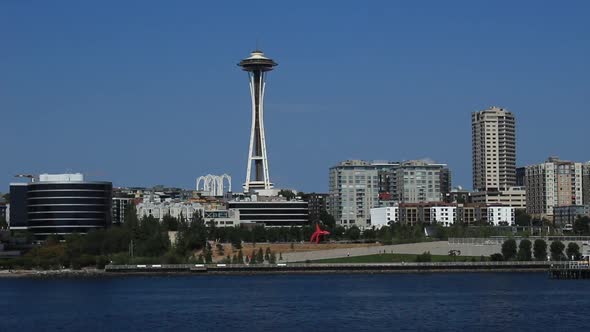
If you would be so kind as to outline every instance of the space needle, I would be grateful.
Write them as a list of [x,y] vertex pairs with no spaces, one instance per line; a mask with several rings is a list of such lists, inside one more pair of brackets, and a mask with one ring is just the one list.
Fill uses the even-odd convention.
[[[245,192],[261,190],[269,190],[273,188],[273,184],[270,182],[268,160],[265,140],[264,119],[264,107],[265,77],[267,72],[272,70],[277,64],[271,59],[265,56],[263,52],[259,50],[254,50],[249,57],[242,60],[238,64],[243,70],[248,72],[250,90],[252,102],[252,123],[251,128],[247,169],[246,180],[243,186]],[[254,176],[252,179],[252,164],[254,164]]]

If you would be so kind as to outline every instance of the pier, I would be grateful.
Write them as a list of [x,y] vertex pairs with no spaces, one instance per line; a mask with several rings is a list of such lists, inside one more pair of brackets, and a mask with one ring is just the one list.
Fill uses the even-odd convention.
[[549,274],[550,278],[555,279],[590,279],[590,265],[588,261],[572,261],[564,264],[551,265],[549,269]]

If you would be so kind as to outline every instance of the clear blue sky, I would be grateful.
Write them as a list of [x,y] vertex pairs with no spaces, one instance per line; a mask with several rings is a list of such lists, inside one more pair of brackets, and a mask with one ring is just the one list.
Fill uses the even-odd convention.
[[510,109],[517,117],[518,165],[542,162],[549,154],[580,161],[590,160],[587,132],[590,118],[590,2],[586,1],[322,1],[97,1],[34,1],[4,0],[0,2],[0,132],[3,144],[0,160],[0,191],[6,191],[14,173],[81,171],[94,179],[111,180],[116,185],[166,185],[193,188],[196,176],[228,172],[240,188],[245,176],[250,122],[250,102],[246,75],[235,64],[258,45],[280,64],[270,75],[266,103],[266,122],[271,178],[278,187],[296,188],[303,191],[327,191],[329,167],[344,159],[402,160],[428,158],[451,165],[455,185],[471,186],[470,113],[494,105]]

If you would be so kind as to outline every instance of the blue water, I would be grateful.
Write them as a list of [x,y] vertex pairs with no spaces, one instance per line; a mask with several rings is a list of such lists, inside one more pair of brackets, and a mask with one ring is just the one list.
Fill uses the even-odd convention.
[[90,278],[36,279],[0,278],[0,331],[104,331],[139,330],[147,332],[155,330],[196,331],[369,331],[415,330],[426,331],[502,331],[587,330],[590,326],[590,280],[550,280],[545,273],[450,273],[444,274],[314,275],[197,276],[176,276],[162,277],[126,276]]

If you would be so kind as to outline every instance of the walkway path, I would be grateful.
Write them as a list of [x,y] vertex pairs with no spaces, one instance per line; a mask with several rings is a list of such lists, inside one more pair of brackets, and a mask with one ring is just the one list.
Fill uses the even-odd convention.
[[437,241],[435,242],[427,242],[406,244],[352,248],[348,248],[289,253],[282,253],[283,262],[303,262],[307,260],[314,260],[336,258],[351,256],[360,256],[377,254],[382,253],[415,254],[420,254],[427,251],[434,255],[448,255],[450,250],[461,250],[461,256],[488,256],[492,254],[501,252],[501,245],[495,245],[450,244],[446,241]]

